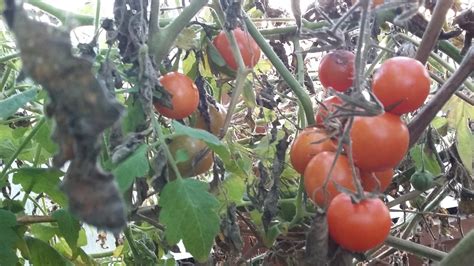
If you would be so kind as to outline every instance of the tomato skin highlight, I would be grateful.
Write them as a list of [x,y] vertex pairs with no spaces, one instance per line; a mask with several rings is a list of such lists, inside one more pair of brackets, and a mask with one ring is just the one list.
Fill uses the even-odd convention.
[[369,172],[380,171],[395,167],[404,157],[408,149],[409,141],[409,132],[407,127],[401,119],[396,115],[387,112],[381,115],[370,117],[365,117],[355,116],[350,135],[352,146],[352,153],[355,164],[363,171]]
[[384,106],[387,111],[399,115],[414,111],[422,105],[428,96],[430,88],[430,78],[427,70],[424,65],[415,59],[407,57],[394,57],[385,61],[375,73],[373,78],[372,89],[374,94]]
[[364,252],[382,244],[390,232],[391,224],[390,212],[381,199],[375,198],[369,198],[363,199],[358,203],[353,203],[349,195],[341,193],[334,198],[328,207],[327,214],[328,228],[330,237],[342,247],[353,252]]
[[[239,28],[235,28],[232,32],[235,38],[243,60],[246,67],[253,68],[257,64],[259,60],[261,55],[261,51],[258,45],[248,32],[246,32]],[[212,42],[221,55],[229,67],[231,69],[235,71],[238,67],[237,62],[235,61],[230,43],[224,31],[221,31],[215,38]]]
[[324,192],[322,188],[334,161],[337,153],[326,151],[324,151],[313,157],[306,167],[304,174],[304,182],[305,190],[309,198],[320,207],[324,207],[333,200],[332,199],[340,193],[334,184],[334,182],[350,190],[355,191],[355,186],[353,182],[352,173],[348,159],[345,155],[339,155],[331,174],[329,181]]
[[336,111],[336,106],[340,106],[344,103],[343,102],[339,97],[335,96],[330,96],[322,101],[322,103],[319,107],[315,116],[316,124],[316,125],[321,126],[324,124],[324,120],[325,120],[327,116]]
[[352,52],[344,50],[337,50],[329,53],[324,56],[321,60],[319,66],[318,72],[320,81],[324,88],[328,88],[331,87],[335,90],[341,92],[345,92],[352,86],[354,77],[354,64],[355,56]]
[[[391,182],[394,174],[394,170],[391,168],[388,169],[383,171],[373,172],[361,172],[360,175],[362,185],[365,191],[371,192],[375,192],[378,187],[378,192],[383,192],[387,189]],[[378,184],[377,182],[378,179]]]
[[311,159],[318,154],[324,151],[331,151],[335,152],[337,148],[336,143],[332,140],[329,137],[323,130],[311,127],[308,127],[301,132],[294,140],[290,150],[290,160],[293,167],[299,174],[304,174],[306,167]]
[[162,115],[169,118],[174,119],[182,119],[192,114],[197,109],[199,102],[199,93],[197,88],[192,79],[183,74],[176,72],[171,72],[166,74],[160,78],[160,82],[164,89],[172,95],[171,102],[174,109],[171,109],[161,105],[157,102],[154,103],[155,109]]

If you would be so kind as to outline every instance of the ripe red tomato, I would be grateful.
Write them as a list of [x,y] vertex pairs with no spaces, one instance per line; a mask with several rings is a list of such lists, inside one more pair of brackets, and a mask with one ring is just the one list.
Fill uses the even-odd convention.
[[342,247],[350,251],[357,252],[364,252],[377,246],[383,243],[390,232],[391,224],[391,220],[389,210],[381,200],[377,198],[367,198],[362,200],[358,203],[353,203],[349,195],[341,193],[334,198],[328,207],[327,214],[328,228],[330,237]]
[[352,52],[344,50],[336,50],[325,55],[322,59],[319,65],[319,76],[321,84],[326,88],[332,87],[335,90],[341,92],[345,92],[352,86],[354,77],[354,64],[355,56]]
[[[206,143],[200,140],[185,136],[180,135],[173,138],[168,146],[172,155],[176,161],[179,150],[185,151],[188,157],[188,160],[183,161],[176,163],[182,177],[190,177],[205,173],[210,169],[213,163],[213,158],[212,153],[209,149],[206,153],[207,147]],[[170,178],[174,180],[175,176],[174,171],[170,168]]]
[[415,59],[407,57],[393,57],[384,62],[374,75],[372,86],[373,93],[381,102],[387,111],[399,115],[413,111],[420,107],[424,102],[429,94],[430,84],[430,79],[429,74],[424,65]]
[[341,99],[339,97],[335,96],[331,96],[322,101],[324,102],[320,105],[315,117],[316,123],[318,126],[323,124],[324,121],[328,115],[336,111],[336,106],[341,106],[343,103]]
[[[260,48],[253,38],[246,32],[239,28],[237,28],[232,31],[235,37],[237,43],[245,65],[247,67],[252,68],[256,65],[260,58],[261,54]],[[231,46],[229,41],[224,31],[221,31],[215,38],[212,42],[221,55],[229,67],[234,70],[237,70],[238,66],[235,60],[233,55]]]
[[199,103],[199,93],[197,87],[191,79],[185,75],[177,72],[170,72],[160,78],[160,82],[164,89],[172,95],[171,102],[174,109],[170,109],[166,107],[161,105],[157,102],[154,103],[155,109],[161,114],[166,117],[173,119],[182,119],[188,116],[194,112],[197,108]]
[[390,113],[385,113],[380,115],[372,117],[355,117],[351,131],[350,136],[352,143],[352,153],[355,164],[363,171],[371,172],[376,171],[380,171],[395,167],[403,158],[408,150],[409,138],[408,128],[398,116]]
[[298,173],[303,174],[307,165],[312,158],[319,153],[326,151],[336,151],[337,147],[336,143],[328,137],[328,136],[323,130],[312,127],[308,127],[301,132],[295,139],[292,145],[290,152],[290,159],[293,167]]
[[352,173],[348,159],[345,155],[339,155],[331,174],[329,181],[327,182],[325,190],[322,189],[331,168],[336,155],[334,152],[324,151],[313,157],[306,167],[304,174],[304,184],[307,195],[310,198],[321,207],[325,206],[336,196],[340,193],[334,184],[334,182],[350,190],[355,191],[355,186],[352,177]]
[[386,170],[377,172],[362,172],[360,173],[361,181],[363,187],[365,191],[371,192],[375,192],[378,187],[378,192],[382,192],[385,191],[390,184],[392,180],[394,173],[393,169],[391,168]]
[[196,113],[196,122],[194,127],[200,129],[206,130],[217,136],[220,135],[222,129],[224,125],[226,116],[227,114],[226,109],[220,104],[216,103],[216,105],[215,106],[210,104],[209,105],[208,111],[210,120],[208,126],[206,123],[202,114],[198,111]]

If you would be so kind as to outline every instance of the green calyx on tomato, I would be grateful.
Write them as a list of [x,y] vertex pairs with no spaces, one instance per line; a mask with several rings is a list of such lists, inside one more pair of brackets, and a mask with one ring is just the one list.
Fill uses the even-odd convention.
[[190,115],[195,111],[196,111],[199,103],[199,92],[195,84],[190,78],[183,74],[176,72],[170,72],[161,77],[159,81],[165,90],[171,95],[171,99],[172,109],[169,108],[162,105],[158,102],[154,102],[155,109],[162,115],[169,118],[174,119],[182,119]]

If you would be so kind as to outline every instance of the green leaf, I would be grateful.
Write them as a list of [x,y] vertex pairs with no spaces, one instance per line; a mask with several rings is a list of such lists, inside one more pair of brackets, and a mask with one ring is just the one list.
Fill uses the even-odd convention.
[[244,101],[249,108],[254,108],[258,105],[256,103],[256,99],[255,90],[253,84],[250,80],[247,79],[245,82],[243,90],[243,97]]
[[456,147],[460,157],[463,164],[471,175],[473,172],[473,159],[474,153],[473,155],[474,143],[474,136],[471,132],[467,124],[467,119],[462,123],[460,123],[457,129],[456,136]]
[[433,152],[431,151],[425,146],[425,148],[422,152],[421,145],[417,145],[410,150],[410,154],[415,163],[417,169],[422,169],[423,164],[424,162],[424,168],[435,176],[440,174],[441,172],[441,168],[439,165]]
[[179,34],[175,42],[176,47],[186,50],[190,50],[196,47],[197,47],[197,43],[195,39],[196,35],[196,33],[193,29],[189,28],[184,28]]
[[159,204],[162,208],[160,214],[160,220],[166,227],[165,234],[167,241],[171,244],[175,244],[182,239],[185,247],[198,261],[203,262],[207,260],[214,241],[215,237],[219,231],[219,217],[216,212],[218,205],[218,201],[207,191],[208,187],[207,183],[192,179],[178,179],[167,184],[162,191]]
[[47,243],[43,241],[33,237],[25,236],[25,240],[27,244],[29,251],[29,258],[30,264],[35,265],[58,265],[56,266],[65,265],[74,265],[68,261],[57,251]]
[[137,97],[129,97],[126,102],[127,107],[127,111],[125,116],[123,120],[123,130],[125,133],[137,131],[135,130],[145,124],[145,116],[141,103],[136,99],[135,98]]
[[48,121],[42,125],[34,137],[34,140],[40,144],[43,149],[44,149],[51,154],[53,154],[57,151],[58,147],[57,144],[53,142],[51,138],[52,128],[52,121]]
[[24,106],[27,103],[35,98],[38,92],[38,89],[34,88],[35,89],[30,89],[2,100],[0,100],[0,119],[6,119],[13,114],[20,108]]
[[64,206],[67,202],[65,195],[59,188],[60,180],[59,178],[65,174],[62,171],[53,169],[45,168],[28,168],[27,167],[18,169],[13,176],[13,184],[20,184],[24,190],[30,190],[36,193],[44,193],[48,195],[52,200],[62,206]]
[[188,127],[174,120],[172,123],[175,130],[175,135],[185,135],[204,141],[208,145],[210,149],[214,151],[224,162],[230,160],[230,154],[228,150],[224,144],[214,135],[204,130]]
[[208,52],[209,56],[213,63],[220,67],[222,67],[226,66],[226,63],[224,59],[212,42],[209,42],[208,45]]
[[149,170],[149,165],[148,160],[146,156],[147,152],[147,144],[142,144],[133,153],[124,160],[120,162],[116,168],[111,172],[115,175],[119,188],[122,193],[126,191],[133,183],[136,177],[140,177],[145,175]]
[[59,231],[66,241],[74,254],[77,250],[77,246],[79,235],[79,231],[81,230],[81,226],[78,220],[74,217],[67,211],[63,209],[53,212],[52,217],[57,220]]
[[234,174],[230,174],[225,179],[220,187],[219,193],[217,197],[220,202],[224,205],[224,204],[233,202],[237,203],[241,203],[244,194],[246,190],[245,180],[239,176]]
[[18,259],[16,255],[16,251],[13,247],[15,243],[18,239],[18,236],[14,229],[17,224],[16,220],[16,216],[11,212],[4,210],[0,210],[0,264],[9,266],[10,265],[16,265]]
[[198,62],[196,61],[196,57],[194,52],[189,52],[189,53],[182,63],[183,73],[187,76],[194,80],[197,75],[198,67]]
[[53,236],[58,235],[59,235],[59,230],[57,226],[56,225],[52,225],[49,223],[37,223],[39,224],[34,224],[30,225],[30,229],[32,234],[37,238],[43,241],[48,242]]

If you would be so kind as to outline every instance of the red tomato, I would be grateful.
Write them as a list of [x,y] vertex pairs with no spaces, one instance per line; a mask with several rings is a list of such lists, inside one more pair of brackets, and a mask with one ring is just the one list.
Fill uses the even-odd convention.
[[342,247],[350,251],[357,252],[364,252],[370,249],[374,248],[383,243],[390,232],[391,224],[391,220],[389,210],[381,200],[377,198],[367,198],[362,200],[358,203],[353,203],[349,195],[341,193],[334,198],[328,207],[327,214],[328,228],[330,237]]
[[306,192],[309,198],[310,198],[321,207],[326,206],[334,197],[340,193],[334,184],[334,182],[350,190],[355,191],[355,186],[353,182],[352,173],[348,159],[345,155],[339,155],[330,176],[325,188],[323,191],[323,186],[327,178],[330,171],[336,155],[334,152],[324,151],[313,157],[307,166],[304,173],[304,183]]
[[209,120],[210,118],[209,124],[206,124],[206,123],[202,114],[198,111],[196,113],[196,122],[194,127],[197,128],[209,131],[213,134],[217,136],[221,134],[221,130],[224,126],[225,120],[227,113],[226,109],[220,104],[218,103],[217,102],[215,106],[210,104],[209,105],[208,111],[209,115]]
[[392,168],[386,170],[377,172],[362,172],[360,173],[361,181],[363,187],[365,191],[371,192],[375,192],[378,187],[378,192],[382,192],[385,191],[390,184],[391,183],[394,172]]
[[381,102],[384,106],[386,110],[392,113],[400,115],[416,110],[423,104],[429,94],[430,84],[430,79],[429,74],[423,64],[416,60],[408,57],[393,57],[384,62],[374,75],[372,86],[373,93]]
[[335,91],[343,92],[347,91],[353,84],[354,72],[354,64],[355,56],[352,52],[344,50],[336,50],[325,55],[322,59],[319,65],[319,76],[321,84],[326,88],[332,87]]
[[[256,65],[260,58],[261,54],[260,48],[253,38],[246,32],[239,28],[235,28],[233,32],[245,65],[247,67],[252,68]],[[234,70],[237,70],[238,66],[235,60],[233,55],[231,46],[229,41],[224,31],[221,31],[215,38],[212,42],[221,55],[229,67]]]
[[290,159],[293,167],[298,173],[303,174],[307,165],[312,158],[319,153],[326,151],[336,151],[337,147],[336,143],[328,137],[328,136],[323,130],[311,127],[308,127],[301,132],[295,139],[292,145],[290,152]]
[[371,172],[376,171],[381,171],[390,168],[394,168],[403,158],[408,150],[409,138],[408,128],[398,116],[390,113],[385,113],[380,115],[372,117],[355,117],[353,125],[350,133],[350,137],[352,142],[352,153],[355,164],[363,171]]
[[343,103],[341,99],[339,97],[335,96],[331,96],[322,101],[324,102],[320,105],[315,117],[316,123],[318,125],[323,125],[323,123],[327,116],[332,113],[336,111],[336,106],[341,106]]
[[161,105],[157,102],[154,103],[155,109],[161,114],[166,117],[174,119],[182,119],[188,116],[193,113],[197,109],[199,102],[199,93],[197,87],[191,79],[185,75],[177,72],[170,72],[160,78],[160,82],[164,89],[172,95],[171,102],[174,109],[170,109],[166,107]]
[[[372,0],[372,8],[374,8],[384,3],[384,0]],[[352,3],[353,5],[359,1],[360,0],[352,0]]]

